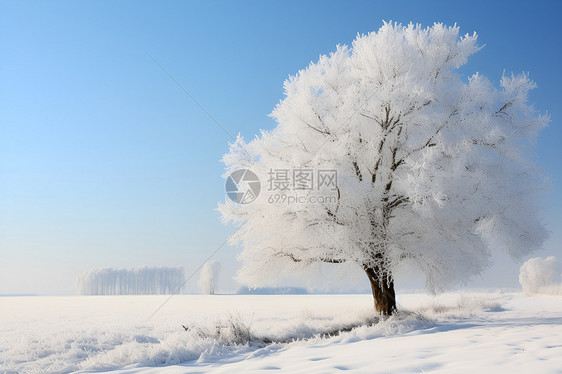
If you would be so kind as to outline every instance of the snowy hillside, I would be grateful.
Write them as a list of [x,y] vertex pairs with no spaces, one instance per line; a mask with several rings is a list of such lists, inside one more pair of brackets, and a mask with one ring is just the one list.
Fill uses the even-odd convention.
[[[281,369],[285,372],[331,372],[348,369],[357,372],[491,372],[518,372],[553,373],[562,368],[562,298],[549,296],[526,296],[516,293],[445,294],[437,298],[415,294],[403,295],[399,298],[400,314],[378,323],[372,317],[372,299],[370,295],[261,295],[175,296],[149,321],[150,314],[165,300],[165,296],[0,297],[0,372],[56,372],[116,370],[121,373],[256,372],[268,369]],[[362,323],[371,323],[339,335],[319,336]]]

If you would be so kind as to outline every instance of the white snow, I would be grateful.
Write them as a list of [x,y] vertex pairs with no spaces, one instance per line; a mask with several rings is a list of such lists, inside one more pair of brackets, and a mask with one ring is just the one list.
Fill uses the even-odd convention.
[[[333,337],[321,337],[317,335],[372,320],[372,299],[369,295],[179,295],[172,298],[151,320],[147,317],[166,300],[164,296],[0,297],[0,372],[31,372],[112,371],[126,373],[258,372],[277,369],[293,373],[323,373],[349,369],[354,372],[384,373],[393,372],[519,372],[548,373],[559,372],[562,365],[562,297],[499,293],[445,294],[435,298],[420,294],[408,294],[399,296],[400,314],[373,325],[360,327]],[[300,339],[289,343],[263,343],[264,338],[280,341]],[[248,332],[252,341],[248,345]]]

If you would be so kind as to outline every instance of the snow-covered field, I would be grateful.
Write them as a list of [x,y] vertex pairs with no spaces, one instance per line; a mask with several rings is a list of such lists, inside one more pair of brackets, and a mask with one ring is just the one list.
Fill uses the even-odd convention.
[[[436,298],[417,294],[400,295],[399,302],[402,313],[378,323],[372,317],[371,295],[297,295],[269,296],[233,295],[198,296],[190,295],[174,296],[153,318],[147,319],[167,297],[163,296],[4,297],[0,298],[0,372],[30,372],[115,371],[121,373],[191,373],[212,372],[216,373],[278,371],[297,373],[326,373],[347,370],[366,373],[445,372],[462,372],[549,373],[562,372],[562,297],[546,296],[525,296],[521,293],[444,294]],[[368,324],[337,335],[318,336],[361,323]]]

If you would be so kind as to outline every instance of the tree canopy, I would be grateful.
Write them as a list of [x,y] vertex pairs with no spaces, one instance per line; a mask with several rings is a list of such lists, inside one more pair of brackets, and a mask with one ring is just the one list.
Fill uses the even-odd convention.
[[[223,159],[228,174],[239,169],[250,169],[259,176],[263,187],[272,169],[295,170],[337,170],[337,185],[333,199],[324,202],[287,204],[270,200],[265,192],[250,204],[238,204],[227,199],[219,208],[224,220],[241,225],[231,241],[242,244],[240,281],[251,286],[270,286],[285,275],[306,274],[321,263],[344,263],[363,271],[379,285],[389,284],[402,264],[413,264],[425,273],[427,291],[439,291],[482,271],[489,265],[490,250],[500,249],[517,258],[539,248],[548,234],[539,219],[537,202],[546,180],[533,161],[533,145],[540,130],[548,124],[548,117],[537,113],[528,102],[528,93],[535,85],[526,74],[502,76],[498,88],[478,72],[467,78],[458,71],[479,48],[476,33],[459,36],[459,27],[436,24],[431,27],[385,23],[377,32],[357,36],[351,46],[340,46],[285,81],[285,97],[271,113],[278,125],[247,143],[239,136]],[[298,190],[302,196],[319,194],[319,190]]]

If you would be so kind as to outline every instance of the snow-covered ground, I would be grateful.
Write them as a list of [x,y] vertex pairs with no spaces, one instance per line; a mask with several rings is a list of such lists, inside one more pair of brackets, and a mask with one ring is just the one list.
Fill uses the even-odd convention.
[[[366,373],[413,372],[462,372],[549,373],[562,372],[562,297],[499,293],[445,294],[435,298],[419,294],[401,295],[398,302],[403,313],[377,323],[372,317],[372,300],[370,295],[296,295],[266,296],[244,295],[174,296],[153,318],[147,319],[168,296],[0,297],[0,372],[28,372],[115,371],[121,373],[189,373],[212,372],[216,373],[278,371],[297,373],[326,373],[347,370]],[[371,323],[336,336],[317,336],[365,322]]]

